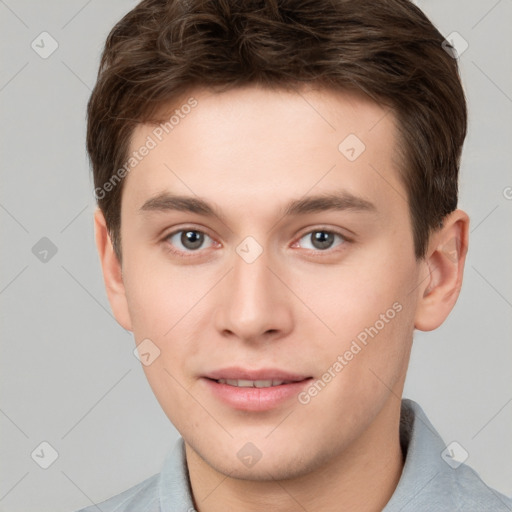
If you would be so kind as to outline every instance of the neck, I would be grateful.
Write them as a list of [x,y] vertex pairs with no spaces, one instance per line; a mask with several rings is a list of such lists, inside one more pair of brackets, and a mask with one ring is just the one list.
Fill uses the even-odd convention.
[[320,512],[338,511],[342,503],[342,510],[357,510],[361,512],[377,512],[383,509],[395,490],[401,475],[404,462],[399,440],[400,400],[393,395],[367,429],[343,452],[334,456],[319,469],[297,478],[284,480],[258,481],[235,479],[218,472],[204,461],[189,445],[185,444],[187,462],[195,507],[198,512],[223,512],[227,510],[261,511],[267,509],[282,512],[294,512],[298,510],[314,510]]

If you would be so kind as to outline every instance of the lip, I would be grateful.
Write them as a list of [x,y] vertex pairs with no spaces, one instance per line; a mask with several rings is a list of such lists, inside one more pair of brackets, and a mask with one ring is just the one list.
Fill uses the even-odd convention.
[[263,369],[253,370],[236,367],[229,367],[210,372],[202,377],[214,380],[224,379],[237,380],[243,379],[248,380],[277,380],[292,381],[296,382],[304,380],[312,376],[291,373],[280,369]]
[[[258,412],[271,410],[279,407],[297,396],[306,385],[311,381],[313,377],[292,373],[278,369],[269,369],[251,370],[232,367],[211,372],[201,378],[208,390],[215,398],[231,408],[238,410]],[[251,387],[238,387],[216,382],[217,379],[243,380],[282,380],[291,382],[276,386],[259,388]]]

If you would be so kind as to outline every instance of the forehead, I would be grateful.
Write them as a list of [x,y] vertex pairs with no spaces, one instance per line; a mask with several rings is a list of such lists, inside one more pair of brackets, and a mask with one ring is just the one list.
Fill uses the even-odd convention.
[[272,90],[249,86],[218,93],[203,89],[195,90],[170,106],[163,118],[169,120],[159,125],[141,124],[134,129],[130,146],[130,155],[146,146],[151,147],[127,175],[122,201],[139,208],[149,197],[168,192],[206,197],[220,204],[225,202],[244,208],[251,202],[263,209],[286,196],[301,197],[310,191],[320,193],[342,188],[349,193],[377,203],[391,203],[406,195],[399,177],[396,159],[396,129],[394,113],[372,101],[362,93],[329,91],[324,89],[303,88],[295,91]]

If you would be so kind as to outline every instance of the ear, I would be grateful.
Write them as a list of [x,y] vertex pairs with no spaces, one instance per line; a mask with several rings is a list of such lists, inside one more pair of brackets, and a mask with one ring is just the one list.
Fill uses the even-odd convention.
[[132,329],[123,278],[121,265],[114,251],[103,214],[98,207],[94,215],[95,233],[95,238],[103,273],[105,286],[108,299],[117,322],[125,329],[131,331]]
[[415,319],[415,328],[424,331],[429,331],[435,329],[441,325],[447,317],[457,301],[462,284],[464,267],[469,238],[469,219],[467,214],[461,210],[455,210],[444,219],[443,227],[432,233],[424,263],[425,271],[421,274],[426,275],[418,290],[419,296]]

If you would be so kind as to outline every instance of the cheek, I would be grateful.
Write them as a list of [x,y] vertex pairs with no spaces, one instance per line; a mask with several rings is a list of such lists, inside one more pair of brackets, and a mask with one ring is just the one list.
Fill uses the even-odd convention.
[[383,249],[378,260],[365,264],[342,267],[331,273],[323,288],[318,286],[320,275],[308,277],[303,283],[302,293],[307,297],[312,310],[318,311],[323,322],[331,329],[316,343],[315,358],[322,369],[329,370],[341,355],[342,363],[337,365],[341,378],[337,379],[340,394],[344,392],[362,396],[383,386],[379,379],[392,386],[406,371],[413,331],[416,295],[411,292],[415,286],[417,275],[415,260],[400,259],[389,249],[387,258]]
[[[413,309],[394,301],[389,308],[376,308],[377,315],[372,311],[336,324],[342,333],[328,348],[317,346],[316,354],[323,350],[321,362],[317,361],[316,366],[319,370],[318,379],[315,383],[316,390],[305,390],[312,398],[302,396],[303,400],[312,400],[308,405],[310,413],[317,417],[326,416],[326,429],[330,425],[348,423],[347,430],[358,429],[380,410],[391,394],[401,397],[401,390],[405,378],[412,340]],[[380,314],[385,315],[382,320]]]
[[[158,251],[147,251],[147,255],[142,251],[133,251],[127,260],[124,280],[128,305],[134,333],[137,340],[140,336],[161,338],[167,334],[184,318],[191,313],[200,301],[206,290],[211,286],[208,272],[190,267],[173,265],[166,260],[162,252]],[[158,253],[156,258],[154,253]]]
[[[328,327],[331,334],[343,340],[355,336],[361,331],[372,326],[377,322],[381,325],[380,316],[389,312],[384,321],[395,318],[398,306],[392,307],[397,301],[402,308],[414,298],[414,294],[410,292],[414,287],[416,272],[414,266],[409,263],[397,261],[391,254],[390,257],[370,258],[365,263],[364,258],[353,264],[344,264],[328,269],[320,267],[314,268],[307,273],[303,272],[294,279],[290,276],[291,281],[297,283],[294,289],[299,297],[304,297],[306,305]],[[326,336],[330,333],[326,330]],[[322,323],[318,322],[320,328]]]
[[205,319],[211,318],[208,314],[209,303],[205,294],[220,278],[206,266],[202,269],[182,266],[173,266],[162,257],[151,260],[151,255],[138,254],[134,251],[126,262],[126,270],[125,287],[134,336],[137,345],[148,338],[153,351],[158,355],[151,364],[143,367],[147,378],[158,400],[163,404],[162,400],[167,400],[169,396],[180,397],[180,384],[188,388],[190,376],[189,369],[201,354],[200,340],[204,337]]

